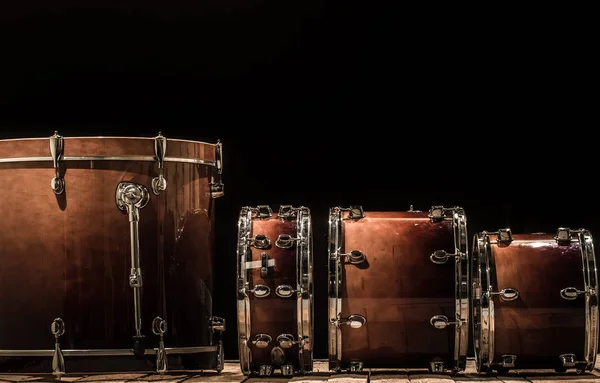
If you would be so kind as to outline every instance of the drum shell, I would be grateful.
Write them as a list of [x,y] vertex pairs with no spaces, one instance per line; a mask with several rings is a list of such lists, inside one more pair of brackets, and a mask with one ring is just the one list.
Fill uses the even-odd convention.
[[[208,318],[212,315],[212,293],[214,259],[213,202],[209,192],[211,167],[203,164],[164,162],[164,175],[168,183],[167,189],[157,196],[151,192],[152,179],[158,175],[157,162],[141,160],[72,160],[61,162],[61,171],[66,182],[65,192],[56,196],[49,186],[54,173],[52,161],[44,160],[0,163],[0,176],[3,181],[4,218],[0,223],[0,241],[3,263],[0,273],[0,326],[3,330],[0,346],[3,350],[46,350],[54,347],[50,326],[54,317],[64,319],[66,329],[60,343],[63,349],[131,349],[134,326],[133,289],[128,285],[131,262],[129,217],[119,210],[115,202],[115,189],[120,182],[134,182],[146,186],[150,192],[150,202],[139,213],[140,263],[143,274],[142,305],[142,334],[148,338],[150,348],[158,346],[158,337],[152,334],[151,322],[158,315],[168,321],[165,347],[203,346],[209,344]],[[64,157],[124,156],[154,157],[154,140],[141,138],[85,137],[64,139]],[[22,157],[50,157],[49,139],[0,140],[0,154],[3,159]],[[208,163],[215,160],[214,145],[190,141],[168,140],[168,157],[204,159]]]
[[342,319],[354,314],[363,315],[368,320],[361,328],[341,327],[341,354],[342,368],[346,368],[351,361],[362,361],[365,367],[412,367],[429,367],[429,363],[434,359],[442,361],[448,366],[453,365],[454,357],[455,329],[452,325],[442,330],[434,328],[429,322],[434,315],[444,315],[453,320],[455,316],[455,266],[452,258],[445,264],[434,264],[430,259],[431,254],[439,249],[453,254],[455,249],[452,221],[432,222],[425,212],[365,212],[365,218],[357,220],[343,219],[343,233],[342,254],[360,249],[366,256],[366,262],[358,265],[346,264],[342,265]]
[[519,293],[518,299],[506,302],[494,297],[494,362],[500,362],[501,355],[508,354],[517,356],[515,368],[552,368],[559,367],[559,356],[563,354],[575,354],[578,360],[584,360],[586,326],[585,319],[585,299],[581,297],[570,301],[561,298],[560,291],[567,287],[574,287],[584,291],[581,246],[577,240],[567,245],[559,245],[551,234],[513,234],[513,241],[507,245],[492,241],[490,245],[491,250],[492,290],[497,291],[508,287],[516,289]]
[[[298,335],[298,302],[295,294],[287,298],[278,297],[275,292],[277,287],[281,285],[288,285],[295,289],[297,285],[297,245],[293,246],[289,249],[282,249],[274,245],[280,234],[289,234],[293,239],[297,237],[298,228],[297,219],[280,219],[275,212],[271,218],[253,218],[251,233],[252,237],[262,234],[269,238],[271,245],[268,249],[259,249],[251,247],[251,260],[261,262],[261,253],[268,253],[268,258],[275,261],[274,267],[269,267],[267,276],[261,277],[259,268],[253,269],[250,274],[249,284],[250,288],[260,284],[270,287],[270,294],[266,297],[258,298],[250,293],[250,309],[251,339],[260,334],[270,335],[272,339],[271,343],[265,348],[251,347],[252,370],[257,371],[261,365],[272,365],[271,353],[274,347],[280,347],[276,337],[282,334]],[[283,349],[286,361],[282,364],[292,364],[296,370],[300,368],[298,357],[298,346],[294,344],[291,348]]]

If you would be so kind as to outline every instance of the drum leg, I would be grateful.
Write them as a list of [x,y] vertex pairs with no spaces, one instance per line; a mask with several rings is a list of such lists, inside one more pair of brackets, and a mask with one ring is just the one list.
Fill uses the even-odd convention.
[[57,380],[60,380],[61,378],[66,372],[64,357],[62,351],[60,347],[60,337],[64,334],[65,330],[65,326],[63,320],[60,318],[56,318],[53,322],[51,326],[51,331],[55,338],[55,344],[52,361],[52,374],[56,376]]
[[[223,370],[224,366],[224,354],[222,336],[223,331],[225,331],[226,325],[225,319],[218,317],[210,317],[210,327],[213,334],[213,338],[216,338],[217,349],[216,351],[215,370],[219,373]],[[215,343],[215,339],[213,339],[213,343]]]
[[352,372],[362,372],[363,370],[363,362],[361,361],[351,361],[349,364],[349,371]]

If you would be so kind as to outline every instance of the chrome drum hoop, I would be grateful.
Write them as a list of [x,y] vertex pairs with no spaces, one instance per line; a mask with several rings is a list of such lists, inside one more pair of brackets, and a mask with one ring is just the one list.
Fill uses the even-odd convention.
[[297,314],[298,326],[298,336],[299,344],[298,349],[299,355],[299,365],[301,373],[313,371],[313,355],[314,333],[313,323],[314,317],[313,282],[313,259],[312,224],[311,220],[310,209],[303,207],[299,207],[297,217],[297,236],[299,239],[297,249],[297,276],[298,306]]
[[251,333],[250,300],[247,294],[248,272],[246,264],[249,260],[248,257],[252,255],[249,250],[249,239],[251,235],[252,221],[252,207],[243,207],[239,215],[238,226],[237,261],[237,317],[238,339],[238,349],[240,361],[240,367],[243,374],[248,376],[251,372],[251,367],[252,357],[249,345]]
[[489,235],[485,232],[477,233],[473,238],[473,250],[471,255],[472,273],[472,325],[475,359],[477,372],[482,373],[490,371],[494,356],[494,302],[490,299],[488,294],[491,290],[491,272],[490,267],[491,249]]
[[586,362],[585,371],[593,371],[595,365],[598,349],[598,328],[599,324],[598,313],[598,279],[593,241],[593,237],[589,231],[583,229],[578,231],[578,238],[580,242],[583,266],[583,273],[585,292],[585,315],[586,321],[585,330],[586,334],[585,338],[584,361]]
[[328,295],[328,348],[329,370],[338,372],[341,368],[341,348],[342,342],[340,329],[337,325],[338,318],[341,318],[341,284],[342,272],[340,260],[338,256],[342,240],[342,210],[339,206],[329,209],[328,238],[328,274],[329,278]]
[[470,267],[468,247],[467,226],[467,219],[464,210],[459,207],[454,207],[453,218],[452,224],[454,233],[455,254],[461,254],[461,257],[455,257],[455,291],[456,313],[457,321],[463,324],[455,327],[454,371],[465,371],[468,348],[470,306],[469,295],[469,271]]

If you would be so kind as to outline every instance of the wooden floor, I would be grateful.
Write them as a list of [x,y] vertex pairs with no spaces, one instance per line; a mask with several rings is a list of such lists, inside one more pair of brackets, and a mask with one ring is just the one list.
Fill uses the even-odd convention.
[[[327,371],[327,362],[315,362],[313,373],[307,376],[298,376],[285,379],[276,373],[268,378],[249,378],[242,375],[237,362],[228,362],[220,375],[213,372],[174,372],[163,375],[142,373],[86,374],[69,374],[63,377],[61,381],[69,383],[73,382],[82,383],[86,382],[105,383],[144,382],[169,383],[197,383],[208,382],[235,383],[259,383],[263,382],[274,383],[409,383],[457,383],[471,381],[494,381],[498,383],[546,383],[564,381],[584,383],[595,379],[600,383],[600,356],[594,372],[578,375],[574,372],[569,372],[562,374],[557,374],[552,371],[539,370],[535,371],[515,371],[503,376],[494,375],[490,376],[481,376],[476,373],[473,359],[469,360],[466,371],[452,376],[445,374],[432,374],[424,370],[372,370],[357,374],[332,374]],[[48,382],[58,382],[52,375],[30,375],[6,374],[0,376],[0,382],[33,382],[37,383]]]

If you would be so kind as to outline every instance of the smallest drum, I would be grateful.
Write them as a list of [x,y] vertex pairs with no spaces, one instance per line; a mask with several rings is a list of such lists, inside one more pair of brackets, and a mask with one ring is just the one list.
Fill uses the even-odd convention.
[[312,230],[310,210],[306,207],[280,206],[276,214],[269,205],[251,207],[242,207],[238,222],[237,273],[237,308],[240,366],[245,375],[257,374],[269,377],[277,368],[286,376],[311,372],[313,364],[313,277]]

